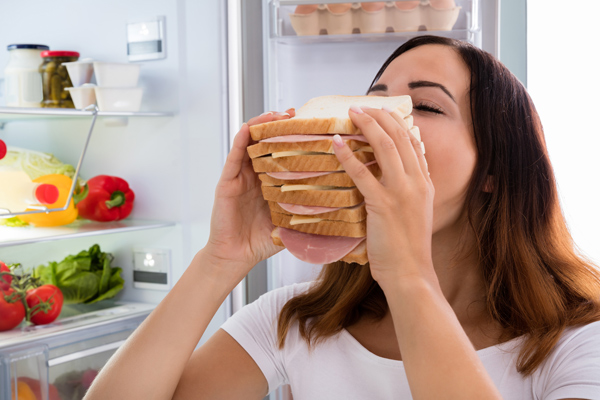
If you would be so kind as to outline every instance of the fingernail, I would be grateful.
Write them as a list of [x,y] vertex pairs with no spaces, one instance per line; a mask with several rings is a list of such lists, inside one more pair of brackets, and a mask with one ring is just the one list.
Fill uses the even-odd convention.
[[290,114],[286,112],[278,112],[274,114],[277,116],[290,116]]
[[260,115],[261,116],[272,114],[274,113],[270,111],[266,112],[265,112]]
[[383,110],[391,114],[392,113],[395,111],[389,107],[384,105],[382,108],[382,110]]
[[425,153],[425,147],[424,142],[420,142],[421,146],[421,148],[424,155]]
[[359,106],[353,105],[350,108],[351,111],[357,114],[363,114],[364,112]]
[[344,143],[340,135],[337,134],[333,136],[333,142],[336,147],[340,148],[344,146]]
[[372,107],[366,106],[362,106],[360,107],[363,111],[373,109]]

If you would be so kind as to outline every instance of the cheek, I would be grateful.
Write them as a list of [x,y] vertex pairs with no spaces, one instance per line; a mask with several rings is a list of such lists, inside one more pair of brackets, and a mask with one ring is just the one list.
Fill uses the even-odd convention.
[[427,160],[430,174],[436,191],[435,200],[435,204],[440,205],[445,204],[450,205],[461,206],[465,192],[475,166],[476,152],[473,144],[468,139],[464,140],[462,135],[457,136],[449,134],[436,134],[435,137],[423,135],[423,141],[425,144],[426,152],[425,156]]

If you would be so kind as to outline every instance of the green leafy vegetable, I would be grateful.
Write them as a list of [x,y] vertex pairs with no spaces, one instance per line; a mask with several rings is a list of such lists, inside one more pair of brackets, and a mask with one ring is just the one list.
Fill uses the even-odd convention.
[[70,255],[60,262],[50,262],[46,265],[41,265],[34,269],[34,276],[39,277],[43,283],[52,284],[60,288],[63,294],[65,304],[85,303],[89,304],[113,297],[124,288],[124,281],[121,277],[122,268],[112,267],[111,263],[114,258],[111,254],[102,252],[99,245],[95,244],[88,250],[82,251],[76,255]]

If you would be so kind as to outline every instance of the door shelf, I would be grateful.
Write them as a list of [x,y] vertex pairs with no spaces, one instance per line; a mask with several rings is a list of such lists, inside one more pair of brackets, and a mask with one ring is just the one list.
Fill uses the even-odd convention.
[[139,230],[163,228],[175,226],[176,222],[127,219],[125,220],[110,222],[97,222],[85,220],[78,220],[71,224],[58,227],[47,228],[27,226],[25,227],[12,227],[0,226],[0,248],[3,247],[48,241],[67,239],[98,235],[129,232]]
[[58,319],[52,323],[47,325],[31,325],[27,326],[23,323],[18,327],[9,331],[0,332],[0,349],[15,345],[21,345],[29,342],[43,340],[68,332],[71,333],[83,329],[87,329],[104,324],[109,321],[114,321],[147,315],[155,308],[155,304],[128,302],[122,302],[110,299],[91,304],[65,304]]

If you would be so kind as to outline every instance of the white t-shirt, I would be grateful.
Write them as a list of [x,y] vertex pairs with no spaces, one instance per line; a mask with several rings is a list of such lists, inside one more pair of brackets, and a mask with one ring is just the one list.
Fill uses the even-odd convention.
[[[284,287],[267,293],[232,316],[222,327],[242,346],[255,361],[267,379],[270,393],[281,385],[290,384],[294,400],[342,399],[347,400],[412,399],[404,368],[403,362],[380,357],[367,350],[345,329],[317,345],[310,354],[305,341],[299,333],[297,321],[291,326],[283,350],[277,348],[277,321],[280,310],[288,299],[305,291],[311,283],[303,283]],[[533,375],[525,378],[515,370],[521,337],[476,352],[505,400],[550,400],[572,398],[600,400],[600,321],[581,327],[567,329],[554,349]]]

